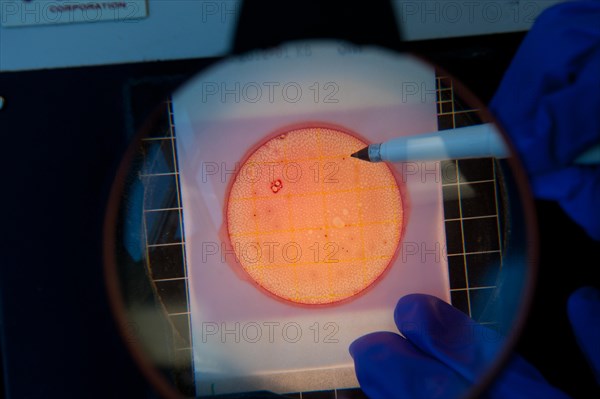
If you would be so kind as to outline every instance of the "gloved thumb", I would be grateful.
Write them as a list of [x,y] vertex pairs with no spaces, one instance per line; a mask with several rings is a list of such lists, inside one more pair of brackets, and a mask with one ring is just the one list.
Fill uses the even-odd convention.
[[586,357],[594,373],[597,382],[600,384],[600,290],[590,287],[584,287],[577,290],[570,296],[567,306],[568,315],[579,346]]
[[[401,298],[396,307],[394,317],[398,328],[408,341],[426,354],[442,363],[472,384],[478,382],[494,363],[504,346],[505,341],[500,334],[476,322],[452,306],[433,296],[421,294],[413,294]],[[520,356],[514,355],[488,392],[489,398],[530,398],[534,397],[553,398],[569,398],[564,393],[548,384],[539,371]]]
[[467,392],[470,385],[461,377],[441,363],[425,354],[400,335],[390,332],[376,332],[362,337],[353,342],[349,349],[355,363],[356,374],[362,389],[371,399],[453,399],[462,396]]
[[421,350],[439,360],[471,382],[477,381],[486,370],[488,366],[492,364],[501,349],[504,341],[502,336],[496,332],[476,322],[465,314],[443,301],[433,296],[421,294],[411,294],[400,299],[395,309],[394,318],[399,331],[413,344]]

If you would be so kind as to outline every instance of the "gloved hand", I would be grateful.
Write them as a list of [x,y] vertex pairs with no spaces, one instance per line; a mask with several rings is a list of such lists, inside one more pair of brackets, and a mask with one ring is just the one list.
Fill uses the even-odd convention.
[[550,8],[541,14],[521,45],[490,104],[490,108],[511,138],[524,163],[532,184],[534,195],[539,198],[558,201],[564,210],[596,240],[600,240],[600,166],[574,166],[573,161],[587,149],[600,142],[600,0],[566,2]]
[[[423,294],[413,294],[401,298],[396,307],[394,317],[398,329],[405,337],[389,332],[378,332],[361,337],[350,346],[350,352],[354,360],[356,373],[362,389],[371,399],[416,398],[431,399],[456,398],[466,394],[468,387],[475,384],[490,367],[504,344],[503,339],[495,332],[477,323],[457,309],[435,297]],[[566,399],[567,395],[548,384],[537,370],[518,355],[513,355],[508,365],[488,392],[488,397],[493,399],[522,398]],[[598,335],[583,338],[590,346],[595,343]],[[588,314],[588,310],[577,313],[580,320]],[[579,302],[573,305],[581,309]],[[600,306],[595,311],[600,312]]]
[[578,344],[586,358],[595,376],[596,381],[600,386],[600,290],[590,287],[583,287],[574,292],[568,300],[567,309],[572,328],[577,340]]

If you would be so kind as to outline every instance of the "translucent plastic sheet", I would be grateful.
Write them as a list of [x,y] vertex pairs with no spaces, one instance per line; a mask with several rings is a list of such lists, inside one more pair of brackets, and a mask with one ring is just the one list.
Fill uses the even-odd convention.
[[357,386],[348,346],[356,338],[367,333],[383,330],[396,331],[393,319],[393,310],[398,298],[416,292],[432,294],[449,301],[441,188],[441,170],[438,161],[391,165],[403,190],[405,210],[403,235],[395,258],[382,278],[364,292],[350,300],[326,306],[299,305],[274,298],[249,281],[236,264],[224,224],[226,200],[231,182],[249,151],[286,127],[302,125],[333,125],[350,130],[371,144],[402,135],[413,135],[437,130],[435,78],[434,70],[414,57],[393,55],[381,50],[353,48],[343,43],[323,42],[297,42],[267,53],[256,53],[212,67],[175,94],[173,102],[184,216],[194,362],[197,391],[201,395],[265,389],[280,393]]

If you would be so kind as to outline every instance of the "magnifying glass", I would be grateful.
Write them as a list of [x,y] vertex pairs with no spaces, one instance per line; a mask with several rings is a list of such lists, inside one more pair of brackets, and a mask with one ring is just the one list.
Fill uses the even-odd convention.
[[[157,109],[130,148],[113,188],[105,230],[106,276],[115,315],[134,356],[149,379],[164,396],[209,396],[262,391],[284,396],[325,390],[340,397],[361,397],[348,347],[356,338],[374,331],[397,331],[393,321],[394,305],[404,294],[427,293],[448,302],[497,333],[498,353],[465,396],[478,394],[490,382],[510,353],[529,301],[536,256],[531,217],[531,202],[519,164],[510,151],[510,143],[502,141],[507,152],[502,160],[477,152],[466,158],[413,159],[396,163],[368,163],[350,156],[366,146],[399,137],[417,137],[440,130],[451,137],[454,128],[494,122],[483,106],[453,78],[415,57],[372,46],[357,46],[341,41],[294,41],[270,50],[252,52],[217,63],[182,86]],[[493,129],[503,141],[499,127]]]

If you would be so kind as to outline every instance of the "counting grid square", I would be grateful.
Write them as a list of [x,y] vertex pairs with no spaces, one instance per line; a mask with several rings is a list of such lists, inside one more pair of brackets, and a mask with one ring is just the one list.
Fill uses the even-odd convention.
[[[481,312],[478,305],[496,288],[495,279],[502,265],[502,235],[498,202],[497,173],[495,161],[491,158],[446,161],[443,176],[443,186],[444,194],[449,196],[447,206],[445,203],[445,215],[452,304],[476,320],[486,324],[493,324],[495,320],[480,320]],[[453,81],[447,77],[437,76],[438,102],[450,101],[452,108],[444,110],[439,106],[438,129],[443,130],[482,123],[477,109],[471,108],[455,96]],[[485,263],[481,262],[477,255],[494,256]]]
[[[446,227],[452,226],[452,232],[447,235],[455,251],[448,251],[450,283],[452,304],[477,319],[482,311],[472,304],[491,293],[495,287],[494,272],[498,271],[502,264],[501,235],[497,203],[496,172],[495,164],[491,159],[468,161],[443,161],[442,166],[442,178]],[[187,267],[185,259],[185,239],[181,233],[183,224],[175,145],[175,127],[173,123],[171,102],[164,103],[164,123],[144,141],[144,153],[151,162],[145,164],[141,178],[149,178],[170,176],[176,187],[167,184],[167,190],[176,193],[160,205],[148,195],[147,212],[175,212],[177,221],[172,228],[179,231],[179,235],[171,231],[170,236],[178,239],[160,243],[152,238],[152,233],[146,232],[147,242],[147,265],[156,284],[171,281],[180,281],[178,287],[184,286],[183,290],[162,284],[162,292],[168,293],[171,302],[184,302],[186,306],[170,307],[174,311],[169,313],[176,334],[180,339],[175,339],[175,350],[180,363],[186,366],[188,373],[180,374],[177,378],[182,389],[188,392],[194,392],[191,354],[189,313],[187,309],[188,298],[187,287]],[[480,123],[476,109],[469,109],[454,96],[453,81],[444,77],[437,77],[438,107],[438,125],[440,130]],[[468,226],[475,217],[490,218],[489,226],[497,229],[497,246],[491,250],[467,249],[464,234],[464,224]],[[491,183],[487,187],[493,187],[494,207],[490,208],[487,202],[484,210],[477,210],[478,216],[469,216],[472,208],[465,197],[465,188],[475,184]],[[363,397],[361,390],[330,391],[319,393],[297,393],[295,397],[310,397],[321,394],[325,397]],[[153,252],[165,248],[181,253],[164,262]],[[474,176],[472,171],[485,170],[490,163],[492,175]],[[306,163],[325,160],[319,157],[307,158]],[[490,200],[490,188],[486,188],[485,197]],[[145,180],[146,187],[152,187],[151,180]],[[493,323],[493,320],[479,320],[485,323]],[[254,198],[239,198],[255,202]],[[336,196],[333,191],[326,196]],[[298,230],[305,228],[298,223]],[[175,274],[168,270],[178,269]],[[174,265],[180,262],[180,269]],[[297,201],[303,201],[300,195]]]
[[175,366],[174,375],[179,390],[188,395],[193,395],[194,389],[192,362],[191,334],[189,308],[189,295],[187,283],[187,266],[183,233],[183,221],[176,151],[174,143],[175,139],[171,104],[168,100],[163,105],[160,115],[159,121],[142,141],[139,151],[143,159],[139,178],[144,186],[144,235],[146,267],[155,285],[157,293],[162,303],[173,328],[173,361]]

